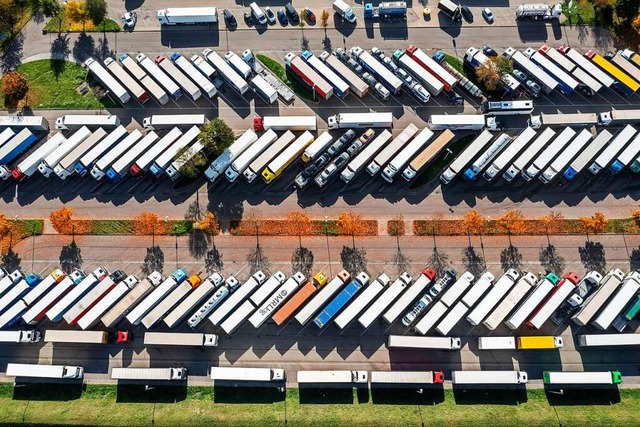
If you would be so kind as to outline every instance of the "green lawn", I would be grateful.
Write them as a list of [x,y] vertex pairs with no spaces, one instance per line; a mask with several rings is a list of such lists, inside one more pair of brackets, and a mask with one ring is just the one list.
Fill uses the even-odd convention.
[[[117,106],[108,96],[99,100],[91,90],[82,95],[75,90],[86,80],[87,71],[82,67],[71,62],[56,60],[40,60],[20,65],[17,69],[25,75],[29,83],[29,92],[26,99],[27,106],[31,108],[57,108],[61,109],[72,108],[82,109],[99,108],[111,108]],[[4,97],[0,90],[0,108],[5,108]]]
[[256,56],[262,63],[291,89],[298,96],[303,99],[310,101],[317,101],[312,96],[309,90],[297,81],[287,75],[286,69],[275,60],[264,55],[258,54]]
[[[288,389],[285,402],[278,393],[267,390],[217,389],[214,394],[212,387],[191,387],[185,391],[177,388],[169,394],[158,395],[158,390],[125,393],[114,386],[98,385],[87,385],[84,393],[77,390],[70,393],[60,387],[34,392],[16,389],[15,396],[12,384],[0,384],[1,422],[6,425],[29,424],[65,425],[128,426],[148,425],[163,426],[179,425],[196,426],[259,426],[286,425],[297,426],[415,426],[421,425],[446,426],[466,425],[475,426],[583,426],[588,425],[627,426],[635,425],[640,405],[640,391],[625,389],[619,391],[620,403],[610,403],[599,392],[573,399],[567,396],[546,395],[543,389],[529,390],[519,402],[512,398],[512,392],[504,393],[495,398],[488,398],[483,392],[462,394],[447,390],[436,392],[426,391],[422,395],[415,392],[397,391],[381,394],[359,393],[348,390],[327,390],[323,393],[301,393],[296,389]],[[589,398],[591,404],[575,404],[576,401],[584,402]],[[557,399],[553,407],[548,399]],[[152,399],[150,393],[156,393]]]
[[462,74],[466,76],[466,72],[465,74],[463,65],[462,61],[456,57],[453,56],[448,54],[445,54],[445,61],[455,69]]
[[82,23],[70,21],[63,10],[59,15],[49,20],[43,29],[48,33],[59,32],[119,32],[121,29],[119,24],[111,19],[107,18],[97,25],[95,25],[89,20],[85,21],[84,27]]
[[[134,234],[133,224],[133,220],[88,220],[89,226],[89,230],[88,234],[101,235],[121,235]],[[171,232],[169,234],[175,234],[182,235],[190,233],[193,228],[193,222],[189,220],[169,220],[169,224]]]
[[566,19],[561,23],[564,25],[594,25],[596,22],[596,15],[593,3],[589,1],[573,1],[570,9],[566,3],[562,3],[563,14],[565,15]]

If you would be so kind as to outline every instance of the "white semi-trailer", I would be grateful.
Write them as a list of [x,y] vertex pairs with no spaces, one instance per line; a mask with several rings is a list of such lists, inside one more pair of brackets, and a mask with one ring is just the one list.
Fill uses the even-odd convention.
[[592,294],[587,299],[583,304],[581,309],[571,318],[574,322],[580,326],[584,326],[588,324],[619,288],[624,278],[624,273],[619,269],[613,269],[602,279],[600,284]]
[[516,269],[509,269],[502,275],[487,294],[470,313],[467,317],[467,320],[471,325],[476,326],[480,324],[494,307],[498,304],[509,290],[514,286],[520,275]]
[[114,182],[118,182],[124,178],[128,173],[131,167],[136,161],[141,156],[151,148],[158,140],[158,135],[153,131],[151,131],[138,141],[107,170],[107,177]]
[[263,171],[267,167],[268,163],[282,152],[296,139],[292,131],[287,131],[276,140],[276,141],[271,144],[258,156],[253,160],[245,170],[243,174],[249,183],[253,182]]
[[453,328],[476,303],[487,291],[492,285],[495,279],[494,275],[487,271],[479,278],[473,286],[469,289],[458,303],[450,309],[450,310],[440,323],[435,328],[438,333],[446,336]]
[[162,277],[161,273],[154,271],[130,291],[121,299],[101,318],[101,322],[108,328],[114,327],[119,321],[125,317],[134,306],[144,298],[157,286],[162,282]]
[[435,271],[430,268],[425,268],[415,281],[395,302],[382,316],[385,321],[390,324],[394,322],[401,314],[405,312],[409,305],[417,299],[435,279],[436,275]]
[[126,128],[121,125],[111,132],[96,145],[81,157],[75,164],[75,170],[78,175],[84,176],[94,165],[96,161],[123,138],[128,134]]
[[50,177],[58,163],[71,151],[77,147],[91,135],[91,131],[85,126],[76,131],[76,132],[67,139],[66,143],[60,146],[55,150],[44,158],[37,168],[46,178]]
[[499,126],[495,118],[496,117],[486,116],[482,114],[458,114],[442,115],[432,114],[428,120],[428,127],[432,130],[477,130],[488,130],[497,131]]
[[208,25],[218,23],[217,11],[216,7],[180,7],[178,8],[169,8],[158,10],[156,14],[158,20],[161,25],[190,25],[203,24]]
[[111,379],[123,381],[187,381],[187,368],[113,368],[111,372]]
[[252,386],[261,384],[266,385],[282,383],[286,380],[286,374],[284,369],[258,368],[230,367],[211,367],[211,378],[214,382],[214,385],[225,385],[230,384],[234,386]]
[[452,371],[452,385],[457,386],[488,385],[525,385],[528,381],[528,376],[526,372],[522,371]]
[[382,273],[378,278],[367,286],[356,298],[353,302],[336,317],[335,322],[339,329],[343,329],[359,314],[367,307],[368,307],[377,295],[380,294],[389,283],[390,279],[386,274]]
[[226,177],[230,182],[234,182],[239,176],[243,174],[250,164],[265,150],[276,141],[277,135],[274,130],[269,129],[252,144],[245,149],[241,154],[236,157],[224,171]]
[[134,145],[137,141],[141,139],[143,135],[139,130],[135,129],[103,155],[94,165],[90,172],[91,176],[97,180],[101,180],[106,174],[109,168]]
[[296,315],[295,318],[301,325],[305,325],[329,300],[335,294],[342,288],[344,284],[348,283],[351,278],[350,274],[346,270],[342,270],[331,280],[326,284],[323,287],[311,300],[304,305]]
[[440,350],[460,350],[462,345],[460,337],[436,337],[434,336],[428,337],[408,336],[402,335],[389,335],[387,343],[387,347],[391,350],[397,348],[431,349]]
[[241,303],[246,299],[260,286],[267,280],[266,276],[261,270],[255,273],[245,282],[228,298],[213,312],[209,318],[209,321],[215,326],[220,325],[225,318]]
[[317,129],[317,116],[313,115],[311,116],[274,116],[254,117],[253,122],[253,126],[254,130],[261,132],[269,130],[278,131],[285,131],[289,130],[294,131],[305,131],[303,130],[314,131]]
[[[197,275],[192,275],[184,281],[176,286],[173,290],[157,302],[153,308],[142,318],[141,322],[147,330],[149,329],[162,319],[167,313],[192,291],[198,288],[203,282],[201,278]],[[220,279],[218,284],[222,284],[222,278],[220,275],[216,275],[216,279]]]
[[201,153],[205,146],[199,141],[197,141],[192,145],[184,152],[180,155],[172,162],[169,165],[166,169],[166,173],[172,181],[176,181],[182,174],[182,170],[183,166],[189,162]]
[[296,290],[305,282],[305,275],[300,272],[298,272],[290,277],[267,298],[263,304],[259,306],[256,312],[249,318],[249,322],[256,328],[258,328],[268,320],[272,315],[287,299],[291,297]]
[[328,117],[327,121],[329,129],[357,129],[380,128],[389,128],[393,127],[393,118],[392,113],[343,113]]
[[218,345],[218,338],[215,334],[192,333],[172,333],[150,332],[145,332],[144,337],[144,346],[181,346],[204,347],[214,347]]
[[162,69],[182,88],[183,92],[188,94],[194,101],[201,97],[202,93],[198,87],[181,71],[177,68],[175,64],[170,61],[163,55],[158,55],[155,59],[155,63]]
[[321,384],[367,384],[368,380],[368,375],[367,371],[351,371],[346,370],[342,371],[297,371],[297,381],[299,385],[310,384],[320,385]]
[[244,95],[249,90],[249,86],[245,79],[236,72],[219,54],[211,49],[204,49],[203,55],[214,67],[227,84],[229,85],[241,95]]
[[142,319],[157,303],[180,283],[181,283],[188,277],[184,270],[179,268],[175,271],[160,284],[155,287],[147,296],[126,315],[126,319],[133,325],[138,325]]
[[168,166],[173,162],[180,151],[191,144],[199,136],[200,132],[199,128],[197,126],[193,126],[176,141],[167,148],[163,153],[158,156],[148,170],[156,177],[161,176]]
[[57,133],[32,152],[13,169],[6,165],[0,165],[0,178],[7,180],[10,176],[17,180],[21,180],[30,177],[38,170],[38,166],[43,159],[63,144],[66,143],[66,139],[62,133]]
[[147,173],[155,160],[170,146],[180,137],[184,134],[182,132],[179,128],[174,128],[169,132],[141,156],[130,168],[130,173],[135,177],[140,177]]
[[572,159],[579,153],[588,148],[584,146],[590,141],[593,136],[589,130],[583,129],[576,137],[556,158],[539,176],[540,181],[546,184],[550,182],[564,170]]
[[407,287],[409,287],[412,281],[413,280],[409,274],[405,272],[400,275],[392,284],[388,286],[379,298],[372,304],[366,310],[358,319],[358,321],[363,328],[368,328],[398,297]]
[[539,134],[537,138],[533,140],[526,149],[522,152],[508,169],[503,173],[502,177],[509,182],[516,178],[542,149],[547,145],[551,139],[555,136],[556,132],[550,128],[546,128],[543,132]]
[[221,176],[231,163],[258,139],[257,135],[253,129],[248,129],[237,139],[221,154],[212,162],[205,172],[206,177],[212,182],[215,182],[219,176]]
[[156,114],[143,119],[143,126],[146,131],[155,130],[161,130],[177,128],[185,129],[195,126],[202,126],[210,122],[204,114],[180,114],[176,115],[168,114]]
[[62,320],[64,314],[75,304],[100,281],[106,277],[108,273],[104,268],[100,267],[84,277],[81,282],[67,293],[63,298],[59,300],[47,311],[46,316],[50,321],[55,322]]
[[161,106],[168,103],[169,97],[163,88],[157,83],[142,69],[139,64],[126,53],[120,56],[118,60],[127,71],[157,100]]
[[131,99],[130,95],[127,91],[99,62],[92,58],[89,58],[84,62],[84,66],[95,75],[95,76],[105,88],[108,94],[112,95],[123,104],[127,103]]
[[36,330],[25,331],[27,330],[17,330],[13,331],[0,331],[0,343],[35,343],[40,342],[41,338],[41,333]]
[[77,324],[81,329],[86,330],[96,325],[100,321],[103,314],[124,297],[124,296],[138,285],[139,281],[137,277],[133,275],[130,275],[119,283],[110,291],[88,311],[80,319]]
[[602,150],[609,142],[613,135],[606,130],[601,130],[595,139],[586,147],[578,155],[570,164],[568,168],[564,171],[562,176],[565,180],[569,181],[575,178]]
[[488,330],[494,330],[522,300],[537,284],[537,276],[529,271],[523,275],[509,292],[503,300],[502,300],[482,323]]
[[106,67],[125,88],[142,104],[148,101],[149,95],[135,79],[131,77],[115,59],[111,58],[106,58],[103,62]]
[[594,162],[590,165],[588,169],[591,174],[596,175],[603,169],[607,168],[614,159],[618,153],[620,153],[629,143],[634,135],[636,134],[636,130],[632,125],[627,125],[625,128],[617,133],[614,138],[600,154],[596,157]]
[[163,89],[175,100],[179,99],[182,95],[182,91],[178,85],[156,64],[144,54],[142,52],[136,56],[136,60],[143,69],[160,84]]
[[420,150],[429,143],[434,134],[430,129],[425,128],[411,141],[393,157],[389,163],[385,167],[382,172],[382,176],[387,182],[392,183],[394,177],[416,154]]
[[578,336],[578,342],[581,347],[599,347],[606,346],[604,347],[627,346],[636,346],[640,345],[640,334],[630,333],[621,334],[617,333],[615,334],[603,334],[581,335]]
[[369,85],[341,61],[335,56],[328,52],[324,52],[320,55],[320,59],[326,63],[332,70],[340,75],[349,86],[351,90],[351,92],[356,94],[361,98],[367,95],[369,91]]
[[526,127],[513,141],[492,163],[483,174],[483,176],[487,181],[491,181],[503,169],[527,146],[536,135],[536,131],[531,127]]
[[185,57],[178,53],[173,53],[171,56],[172,61],[192,80],[193,80],[200,89],[202,93],[205,93],[209,98],[213,98],[217,94],[217,90],[214,84],[207,78]]
[[402,132],[387,145],[383,148],[381,152],[377,154],[367,167],[367,171],[371,176],[375,176],[383,167],[397,152],[405,147],[408,143],[418,132],[418,128],[414,124],[410,123]]
[[493,138],[493,134],[488,130],[484,130],[479,136],[474,139],[466,149],[462,151],[441,175],[440,180],[445,184],[450,183],[463,169],[471,161],[486,147]]
[[82,367],[74,366],[52,365],[25,364],[13,363],[8,363],[7,366],[5,375],[10,377],[25,378],[53,379],[72,380],[83,379],[84,370]]
[[198,306],[215,291],[215,289],[222,285],[224,281],[223,277],[219,273],[215,272],[201,284],[194,289],[191,293],[170,312],[164,317],[163,321],[170,329],[176,326],[194,310],[196,306]]
[[57,176],[64,180],[75,172],[75,165],[82,156],[100,142],[108,133],[100,127],[87,138],[63,157],[53,169]]
[[566,127],[557,138],[554,139],[549,146],[542,150],[542,152],[535,157],[532,164],[527,169],[522,171],[522,176],[525,180],[530,181],[533,179],[542,171],[557,157],[558,153],[566,147],[576,134],[576,133],[571,127]]
[[609,328],[618,315],[638,292],[640,289],[640,273],[633,271],[626,275],[619,290],[617,292],[592,323],[597,329],[605,330]]
[[252,69],[242,58],[232,51],[228,51],[225,55],[225,59],[228,64],[239,74],[246,80],[249,79],[252,73]]
[[549,273],[544,278],[539,281],[534,290],[518,307],[505,323],[510,329],[515,330],[523,323],[540,304],[544,299],[553,289],[560,280],[555,274]]
[[350,161],[341,173],[340,177],[345,183],[349,183],[367,164],[383,147],[392,138],[392,134],[389,130],[385,130],[377,136],[373,141],[367,143],[363,149]]
[[371,371],[371,388],[377,387],[382,388],[396,386],[400,387],[417,386],[436,384],[442,384],[444,381],[444,373],[441,371]]
[[70,325],[76,325],[79,320],[94,306],[103,298],[106,296],[108,292],[114,288],[116,284],[125,279],[125,273],[121,270],[117,270],[101,281],[85,295],[63,315],[64,320]]
[[218,288],[212,296],[207,299],[201,307],[197,309],[195,313],[188,319],[188,325],[193,329],[218,306],[226,299],[228,295],[235,291],[239,284],[238,280],[234,276],[230,276],[226,280],[224,285]]

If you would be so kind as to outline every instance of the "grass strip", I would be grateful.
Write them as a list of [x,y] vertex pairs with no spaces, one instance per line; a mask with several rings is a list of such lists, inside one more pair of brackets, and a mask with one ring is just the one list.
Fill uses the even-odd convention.
[[453,161],[471,142],[475,138],[476,134],[471,134],[463,137],[452,143],[436,157],[424,171],[420,173],[414,181],[410,184],[409,189],[415,189],[430,182],[442,173],[445,167]]
[[97,32],[120,32],[121,30],[120,25],[112,19],[106,18],[103,21],[96,25],[89,19],[84,22],[76,22],[69,19],[64,10],[61,13],[48,21],[44,28],[44,31],[49,33],[58,32],[80,32],[84,33]]
[[286,69],[275,60],[267,56],[260,54],[255,55],[263,64],[292,90],[299,97],[308,101],[316,102],[308,89],[287,74]]

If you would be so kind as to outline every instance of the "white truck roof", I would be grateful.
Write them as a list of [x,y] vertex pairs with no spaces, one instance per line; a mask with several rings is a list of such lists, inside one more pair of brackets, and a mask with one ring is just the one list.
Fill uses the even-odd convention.
[[390,159],[393,155],[406,146],[409,141],[415,136],[419,129],[411,122],[401,133],[382,149],[382,151],[376,155],[372,161],[367,167],[367,171],[371,176],[375,176]]
[[248,89],[248,84],[245,79],[236,72],[218,53],[210,49],[205,49],[203,52],[204,57],[214,66],[220,75],[226,81],[237,91],[241,94],[245,94]]
[[365,288],[356,298],[352,303],[347,306],[335,319],[335,323],[340,329],[344,329],[350,322],[368,306],[379,293],[383,291],[384,287],[387,286],[390,280],[386,274],[382,273],[378,278],[367,286]]
[[159,156],[173,143],[183,134],[181,130],[177,128],[173,128],[172,130],[163,137],[156,143],[145,153],[138,159],[135,163],[140,169],[146,171],[156,159]]
[[389,182],[392,182],[393,178],[400,170],[404,165],[410,161],[412,157],[430,141],[434,134],[430,129],[425,128],[417,135],[394,156],[384,169],[382,173],[382,177]]
[[406,308],[422,294],[426,288],[432,281],[425,274],[421,273],[419,277],[408,288],[383,315],[383,319],[390,324],[394,322],[406,309]]
[[372,304],[368,308],[359,318],[358,321],[366,330],[396,299],[410,284],[412,282],[412,278],[406,272],[385,289],[381,296]]
[[124,126],[120,126],[112,131],[95,146],[82,156],[79,161],[85,168],[90,166],[98,159],[109,149],[117,143],[122,138],[128,133]]
[[439,337],[433,336],[425,337],[401,335],[389,335],[387,343],[387,348],[414,348],[437,349],[461,349],[461,339],[457,337]]
[[527,383],[528,379],[526,372],[522,371],[452,371],[452,380],[453,384],[463,385],[482,384],[510,384],[514,385]]
[[344,284],[348,281],[349,277],[347,271],[342,271],[332,279],[319,290],[299,311],[295,316],[295,319],[302,325],[306,324],[334,294],[340,290]]
[[99,128],[71,151],[63,158],[60,161],[54,170],[59,175],[64,170],[69,170],[73,171],[74,166],[77,160],[84,154],[94,147],[103,138],[108,134],[103,128]]
[[91,172],[92,176],[97,179],[99,178],[97,171],[102,172],[100,177],[104,176],[109,167],[116,161],[132,146],[140,139],[142,138],[142,134],[139,130],[135,129],[128,135],[114,146],[97,161]]
[[533,162],[526,171],[523,171],[523,177],[527,177],[531,179],[538,175],[558,154],[573,138],[577,134],[571,127],[566,127],[552,142],[552,143],[548,146],[535,158]]
[[377,136],[374,140],[366,144],[364,148],[348,163],[346,167],[341,173],[341,179],[346,182],[349,182],[377,152],[381,150],[384,145],[392,138],[392,132],[385,130]]
[[504,296],[511,288],[520,275],[515,269],[509,269],[499,278],[491,289],[486,295],[471,312],[467,317],[467,320],[474,326],[479,325],[494,307],[498,304]]
[[234,311],[228,318],[221,323],[220,328],[226,332],[229,335],[233,333],[251,314],[256,308],[256,307],[251,301],[247,300],[236,309]]
[[597,174],[601,169],[605,168],[624,147],[629,143],[631,139],[636,133],[636,129],[632,125],[627,125],[624,129],[617,133],[614,138],[602,152],[597,156],[595,160],[589,168],[589,171],[593,174]]
[[494,330],[527,294],[531,290],[537,285],[537,278],[534,274],[527,272],[518,280],[505,297],[495,308],[483,322],[483,325],[490,330]]
[[454,137],[455,135],[451,130],[447,129],[440,133],[436,139],[414,157],[404,171],[403,176],[408,182],[415,177],[420,170],[445,148]]
[[522,302],[505,323],[510,329],[516,329],[521,325],[552,290],[554,288],[554,284],[544,277],[542,280],[540,280],[535,288],[523,302]]
[[92,58],[89,58],[83,63],[101,82],[109,92],[113,93],[117,97],[120,102],[125,103],[130,100],[130,96],[126,89],[96,60]]
[[561,172],[578,153],[582,152],[584,147],[592,137],[591,131],[583,129],[575,138],[556,158],[539,177],[542,182],[550,182],[557,174]]
[[145,152],[157,141],[159,137],[154,131],[150,131],[141,139],[135,143],[133,147],[128,151],[125,156],[120,157],[111,167],[117,174],[125,174],[133,163]]
[[442,174],[441,177],[441,181],[448,183],[474,158],[475,158],[482,149],[489,144],[489,142],[493,139],[493,135],[489,130],[485,130],[477,137],[462,151]]
[[277,135],[274,130],[269,129],[252,144],[243,151],[236,159],[232,161],[230,166],[225,171],[225,175],[230,181],[234,181],[238,176],[242,174],[253,160],[277,139]]
[[501,170],[505,168],[510,161],[527,146],[532,139],[536,136],[536,131],[531,126],[525,128],[493,162],[483,175],[488,180],[493,179]]
[[214,326],[218,326],[227,315],[242,302],[257,288],[266,281],[266,276],[262,271],[258,271],[245,282],[229,297],[212,313],[209,319],[213,324]]
[[546,128],[529,145],[517,158],[514,162],[503,175],[506,180],[510,181],[516,177],[543,148],[557,133],[551,128]]
[[440,301],[436,301],[433,305],[429,307],[428,311],[426,313],[418,322],[414,327],[415,331],[422,335],[426,335],[444,315],[448,311],[448,307]]
[[155,159],[154,164],[158,166],[161,169],[165,169],[175,158],[179,151],[190,144],[199,136],[200,132],[199,128],[196,126],[194,126],[185,133],[174,143],[169,146],[166,150]]

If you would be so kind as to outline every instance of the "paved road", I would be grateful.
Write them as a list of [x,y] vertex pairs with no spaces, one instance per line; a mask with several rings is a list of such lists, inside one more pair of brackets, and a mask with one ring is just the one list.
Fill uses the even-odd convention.
[[[488,334],[483,326],[472,328],[463,320],[450,335],[463,337],[464,348],[459,352],[431,351],[389,351],[385,345],[387,335],[411,333],[397,321],[392,326],[380,321],[364,331],[357,324],[340,331],[332,325],[319,331],[314,324],[302,327],[292,320],[282,328],[269,323],[257,330],[247,324],[231,337],[222,334],[219,347],[202,351],[185,349],[144,349],[138,341],[130,347],[102,346],[83,349],[77,346],[25,345],[4,345],[0,360],[0,372],[8,361],[78,364],[85,366],[91,381],[106,381],[109,368],[123,366],[150,367],[173,366],[188,366],[192,384],[208,384],[207,369],[211,365],[284,367],[293,380],[298,369],[425,369],[441,369],[447,371],[459,369],[523,369],[538,385],[543,370],[591,370],[620,369],[627,385],[637,384],[637,362],[634,351],[575,350],[574,334],[592,332],[592,328],[578,328],[573,325],[556,327],[550,322],[538,333],[561,335],[565,338],[565,347],[559,351],[511,352],[478,350],[476,337]],[[628,272],[630,264],[627,253],[640,245],[640,236],[597,236],[591,239],[604,245],[602,251],[595,251],[588,260],[577,248],[585,246],[585,236],[551,236],[550,240],[564,259],[566,271],[586,272],[586,262],[608,269],[618,267]],[[83,267],[86,272],[101,264],[111,270],[122,268],[129,273],[138,273],[145,248],[151,243],[147,237],[128,237],[123,248],[123,238],[79,236],[77,242],[82,251]],[[243,281],[249,276],[244,257],[254,243],[252,238],[238,238],[223,236],[216,239],[216,245],[223,255],[225,275],[233,274]],[[396,240],[388,237],[358,239],[357,245],[366,248],[370,273],[374,276],[383,270],[395,278],[396,268],[388,263],[396,247]],[[333,275],[340,267],[340,253],[343,244],[349,245],[349,238],[329,238],[330,265],[327,253],[327,242],[322,238],[307,238],[302,242],[314,252],[315,267]],[[35,271],[46,272],[57,266],[61,245],[69,241],[69,237],[43,236],[35,240]],[[274,271],[279,268],[290,273],[290,254],[298,239],[286,238],[262,238],[261,243]],[[400,243],[404,252],[412,261],[408,270],[415,275],[426,265],[433,246],[431,238],[403,237]],[[537,273],[545,268],[539,261],[539,249],[547,244],[547,237],[515,237],[511,240],[523,256],[522,269]],[[502,237],[484,237],[482,251],[478,238],[471,240],[479,253],[483,252],[490,270],[498,275],[501,270],[500,256],[508,241]],[[467,267],[461,256],[462,249],[469,244],[467,238],[439,238],[438,247],[460,272]],[[186,238],[179,238],[178,264],[193,272],[203,269],[203,261],[190,254]],[[29,271],[33,241],[28,239],[14,246],[25,270]],[[165,253],[165,273],[173,269],[174,238],[157,238]],[[197,328],[198,332],[219,333],[206,321]],[[490,333],[495,336],[515,334],[503,326]],[[42,328],[66,328],[62,325],[43,324]],[[530,335],[530,331],[521,328],[515,335]],[[138,327],[135,331],[140,338],[145,330]],[[177,331],[189,331],[182,325]],[[631,332],[639,325],[632,324]],[[158,331],[167,330],[159,325]]]

